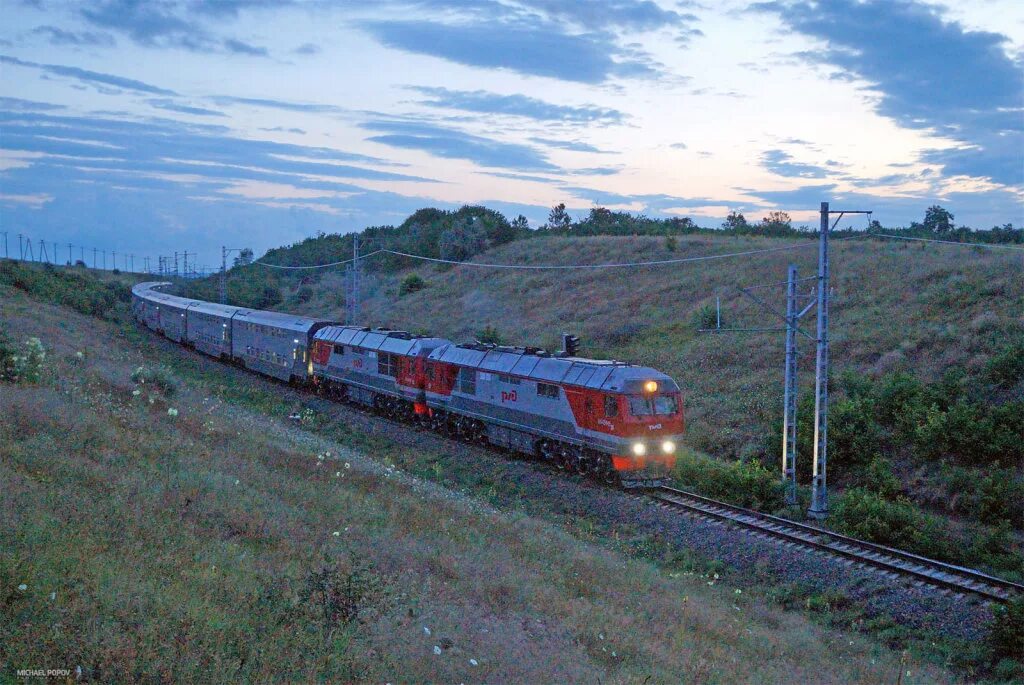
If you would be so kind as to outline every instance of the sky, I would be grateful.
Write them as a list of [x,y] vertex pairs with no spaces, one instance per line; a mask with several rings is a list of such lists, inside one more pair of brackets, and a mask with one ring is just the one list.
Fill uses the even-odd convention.
[[482,204],[541,226],[551,206],[563,201],[577,217],[596,205],[655,216],[692,216],[700,225],[717,226],[731,210],[756,220],[774,210],[787,211],[797,223],[814,224],[821,200],[836,208],[867,209],[885,226],[906,225],[937,203],[953,212],[957,223],[979,228],[1024,220],[1024,5],[1014,0],[975,0],[948,4],[884,1],[673,2],[668,0],[381,0],[370,3],[287,0],[97,0],[87,3],[46,0],[0,0],[0,225],[14,254],[18,234],[58,243],[77,258],[82,247],[141,256],[190,251],[196,264],[219,265],[221,245],[262,251],[312,235],[399,223],[417,208]]

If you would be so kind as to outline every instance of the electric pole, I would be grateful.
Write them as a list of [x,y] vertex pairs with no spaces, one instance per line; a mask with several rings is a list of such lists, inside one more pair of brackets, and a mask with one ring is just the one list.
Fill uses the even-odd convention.
[[222,261],[220,277],[220,287],[219,298],[221,304],[227,304],[226,267],[227,250],[226,246],[222,246]]
[[23,234],[18,234],[19,244],[19,261],[24,261],[24,250],[22,241],[23,237]]
[[93,248],[94,264],[93,269],[94,267],[94,271],[97,267],[97,256],[98,250],[97,248]]
[[40,262],[43,263],[49,262],[49,256],[46,249],[46,244],[44,240],[40,239]]
[[73,265],[72,244],[68,242],[69,256],[68,261],[68,265],[71,266]]
[[360,300],[359,287],[360,286],[359,279],[359,239],[357,234],[353,233],[353,252],[352,275],[352,301],[351,305],[352,309],[351,320],[351,325],[358,325]]
[[786,505],[795,505],[797,501],[796,466],[796,446],[797,428],[796,424],[797,392],[797,350],[796,345],[797,319],[797,267],[791,264],[788,269],[787,288],[784,388],[784,407],[782,459],[785,499]]

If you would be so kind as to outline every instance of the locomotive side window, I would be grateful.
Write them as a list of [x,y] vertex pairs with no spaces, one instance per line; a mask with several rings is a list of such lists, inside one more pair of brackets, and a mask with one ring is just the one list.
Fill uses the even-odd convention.
[[333,345],[333,352],[336,354],[340,354],[338,355],[344,354],[344,347],[343,345],[339,345],[335,344],[337,345]]
[[476,371],[472,369],[460,368],[458,378],[458,387],[459,391],[465,394],[476,395]]
[[552,384],[538,382],[537,387],[537,396],[553,399],[557,399],[559,396],[559,386]]
[[397,377],[399,369],[398,368],[398,360],[395,355],[385,352],[381,352],[378,357],[378,373],[390,376]]
[[516,377],[502,374],[501,374],[498,377],[499,382],[511,385],[520,385],[520,379]]
[[604,399],[604,406],[605,416],[609,418],[618,417],[618,405],[617,398],[612,395],[606,395]]

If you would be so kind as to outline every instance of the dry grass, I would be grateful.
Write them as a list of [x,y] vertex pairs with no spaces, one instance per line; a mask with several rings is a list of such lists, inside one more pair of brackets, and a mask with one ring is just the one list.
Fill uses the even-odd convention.
[[[361,680],[403,682],[891,682],[900,668],[898,656],[862,637],[820,628],[806,619],[703,577],[665,575],[655,567],[581,541],[559,528],[521,515],[510,520],[473,501],[423,483],[270,417],[210,400],[212,388],[181,378],[172,401],[147,389],[135,396],[131,373],[138,365],[174,364],[127,330],[58,310],[7,290],[0,292],[3,323],[14,338],[38,335],[49,347],[53,363],[40,386],[0,386],[3,497],[0,501],[0,649],[5,679],[18,668],[81,668],[92,681]],[[912,682],[947,681],[949,674],[911,664]]]

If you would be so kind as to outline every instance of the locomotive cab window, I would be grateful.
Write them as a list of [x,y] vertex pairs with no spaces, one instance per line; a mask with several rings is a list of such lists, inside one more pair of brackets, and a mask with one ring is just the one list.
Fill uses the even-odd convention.
[[378,357],[378,373],[394,377],[397,377],[399,369],[397,356],[386,352],[381,352]]
[[604,406],[605,416],[609,418],[618,417],[618,404],[617,397],[613,395],[606,395],[604,399]]
[[559,386],[552,384],[538,382],[537,387],[537,396],[553,399],[557,399],[559,396]]
[[458,375],[458,388],[460,393],[475,395],[476,393],[476,372],[474,369],[460,368]]
[[662,395],[653,398],[634,396],[629,398],[629,406],[630,414],[635,417],[658,415],[675,415],[678,411],[678,401],[675,395]]

